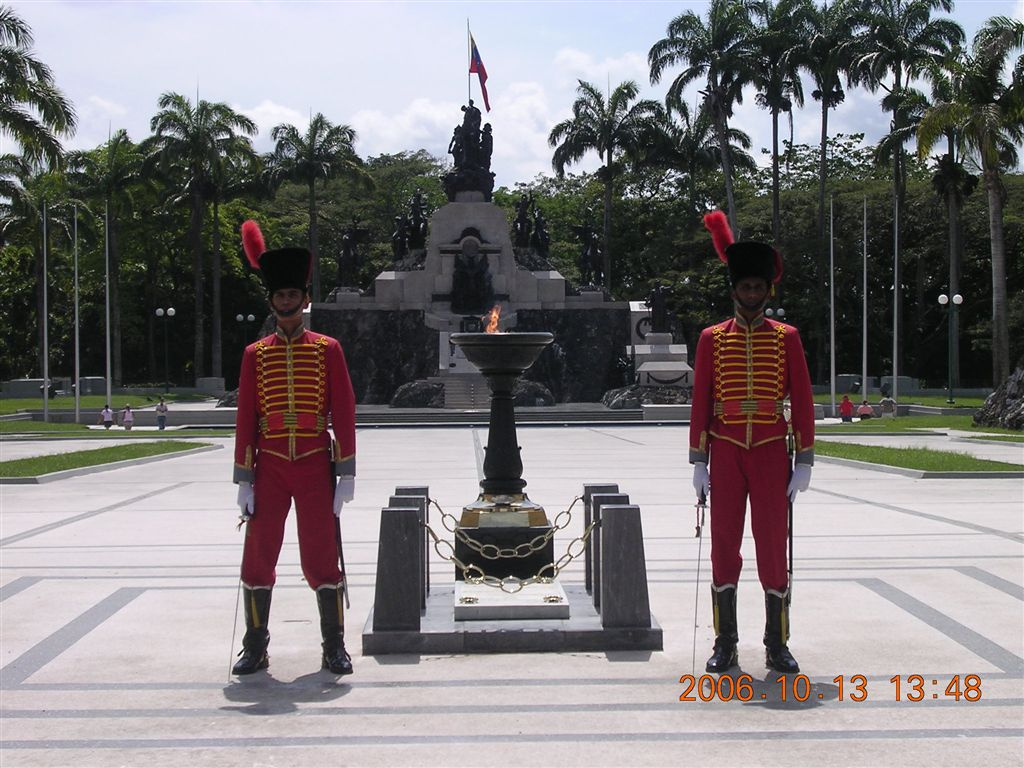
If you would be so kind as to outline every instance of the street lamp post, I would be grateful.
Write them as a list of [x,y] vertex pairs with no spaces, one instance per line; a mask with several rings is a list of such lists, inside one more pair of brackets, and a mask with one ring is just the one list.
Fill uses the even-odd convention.
[[155,313],[156,317],[164,319],[164,352],[165,394],[169,392],[169,368],[168,345],[168,321],[175,316],[176,310],[172,307],[165,308],[156,308]]
[[246,315],[239,313],[234,317],[243,331],[243,341],[247,338],[248,335],[247,330],[250,324],[256,321],[255,315],[250,313]]
[[956,313],[958,307],[963,301],[963,297],[957,293],[950,297],[945,294],[939,294],[938,299],[939,305],[948,309],[948,396],[947,403],[951,405],[955,404],[954,392],[957,376],[956,366],[955,362],[957,355]]

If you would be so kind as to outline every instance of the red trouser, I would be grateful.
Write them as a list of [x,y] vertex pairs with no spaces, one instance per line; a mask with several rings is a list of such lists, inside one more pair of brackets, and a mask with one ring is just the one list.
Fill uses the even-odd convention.
[[788,508],[787,490],[790,474],[788,457],[784,440],[775,440],[747,450],[725,440],[712,439],[709,450],[710,466],[711,554],[714,585],[738,584],[743,561],[740,552],[744,528],[747,501],[749,497],[758,573],[762,588],[784,593],[788,587],[787,564]]
[[341,581],[333,511],[332,468],[326,451],[294,461],[289,461],[267,453],[259,453],[255,462],[254,485],[255,513],[247,524],[241,575],[242,582],[251,587],[269,587],[275,584],[277,563],[283,540],[286,519],[293,499],[295,503],[301,566],[308,585],[314,590],[325,584],[337,584]]

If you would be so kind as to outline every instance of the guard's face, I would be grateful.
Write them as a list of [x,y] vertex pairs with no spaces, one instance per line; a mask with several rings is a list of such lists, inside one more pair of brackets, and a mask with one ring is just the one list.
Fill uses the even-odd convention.
[[310,299],[308,295],[304,290],[295,288],[283,288],[274,291],[271,295],[269,300],[270,306],[275,315],[280,318],[287,318],[292,317],[308,307]]
[[738,281],[732,290],[732,297],[735,303],[743,309],[752,312],[759,311],[767,301],[769,293],[769,287],[766,279],[754,277],[747,277]]

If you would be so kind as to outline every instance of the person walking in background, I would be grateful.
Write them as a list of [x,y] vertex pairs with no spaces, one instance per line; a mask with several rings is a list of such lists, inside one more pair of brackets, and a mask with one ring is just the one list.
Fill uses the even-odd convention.
[[854,406],[848,395],[844,394],[839,406],[839,411],[842,422],[847,423],[852,422],[854,411]]
[[896,402],[890,395],[886,395],[881,398],[879,405],[880,413],[882,418],[895,418],[896,414]]
[[127,403],[121,414],[121,424],[126,431],[131,431],[134,423],[134,415],[130,405]]
[[861,405],[857,407],[856,414],[860,420],[869,419],[875,416],[873,408],[866,399],[862,401]]
[[[693,466],[693,486],[701,502],[710,494],[713,616],[716,636],[713,653],[705,665],[708,672],[721,673],[738,664],[737,587],[742,566],[741,550],[748,499],[759,581],[764,591],[766,620],[763,638],[767,668],[788,674],[800,671],[789,649],[789,578],[787,565],[788,509],[797,492],[808,489],[814,457],[814,405],[809,374],[800,336],[795,327],[766,318],[763,312],[783,272],[781,256],[771,245],[757,241],[735,242],[724,213],[715,210],[704,219],[721,260],[727,265],[735,316],[702,331],[696,349],[689,440],[689,461]],[[787,449],[789,426],[783,412],[787,398],[790,402],[791,428],[795,449],[795,463],[791,469]]]
[[[275,333],[245,347],[239,379],[233,480],[238,486],[237,501],[246,530],[241,571],[246,627],[240,658],[231,671],[237,675],[251,674],[268,666],[268,616],[287,516],[294,499],[301,566],[306,583],[316,592],[322,638],[322,667],[339,676],[353,673],[352,663],[344,644],[343,575],[339,567],[340,517],[343,503],[353,500],[355,480],[355,399],[343,351],[336,339],[304,329],[301,312],[310,304],[309,284],[312,262],[310,251],[300,248],[266,249],[257,223],[250,220],[242,225],[242,240],[248,262],[262,277],[276,322]],[[333,442],[327,425],[333,427]]]
[[155,409],[157,417],[158,429],[160,430],[164,430],[166,426],[168,407],[163,397],[161,397]]
[[106,403],[100,414],[98,423],[102,423],[105,429],[109,430],[112,426],[114,422],[114,414],[109,404]]

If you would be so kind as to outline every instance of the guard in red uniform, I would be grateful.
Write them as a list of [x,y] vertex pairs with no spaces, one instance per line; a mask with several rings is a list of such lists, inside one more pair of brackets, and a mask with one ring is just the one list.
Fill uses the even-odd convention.
[[[353,665],[344,645],[343,590],[337,522],[343,503],[353,499],[355,468],[355,399],[342,348],[335,339],[303,329],[302,312],[309,304],[310,252],[300,248],[266,250],[260,230],[254,221],[246,221],[241,228],[246,258],[263,279],[277,324],[275,333],[247,346],[242,359],[237,405],[234,480],[238,485],[238,502],[246,529],[241,575],[244,595],[246,629],[240,659],[233,667],[234,674],[243,675],[268,667],[268,615],[287,515],[294,499],[302,573],[317,597],[323,642],[322,666],[336,674],[351,674]],[[334,441],[327,428],[333,427]]]
[[[742,566],[741,547],[748,498],[759,579],[765,592],[766,620],[764,639],[767,667],[782,672],[800,671],[789,649],[787,546],[788,530],[788,504],[798,491],[808,489],[813,462],[814,410],[809,374],[800,337],[796,328],[764,317],[764,309],[782,274],[782,258],[770,245],[754,241],[734,242],[726,217],[718,210],[704,217],[719,256],[728,266],[735,317],[705,329],[697,344],[691,414],[689,461],[694,465],[693,486],[700,500],[710,493],[714,621],[716,636],[714,651],[706,666],[707,672],[722,672],[738,664],[737,646],[736,591]],[[791,471],[785,440],[790,426],[795,440],[795,463]],[[790,400],[791,424],[787,424],[784,412],[786,398]]]

